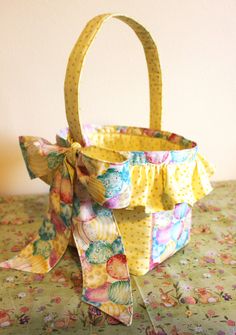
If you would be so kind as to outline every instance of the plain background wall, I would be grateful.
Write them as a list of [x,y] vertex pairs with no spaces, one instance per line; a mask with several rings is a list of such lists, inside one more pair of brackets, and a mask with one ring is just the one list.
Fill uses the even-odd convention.
[[[236,178],[236,22],[236,0],[230,0],[109,0],[44,0],[0,0],[0,171],[0,193],[4,194],[44,192],[49,187],[39,180],[31,181],[27,173],[19,147],[17,136],[22,135],[39,135],[53,142],[57,131],[67,125],[65,114],[63,88],[65,71],[68,57],[75,42],[87,21],[95,15],[105,12],[117,12],[132,16],[141,22],[152,34],[158,46],[163,76],[163,129],[175,132],[197,141],[201,151],[216,167],[215,180],[231,179]],[[148,126],[149,100],[147,71],[142,48],[131,30],[118,20],[107,22],[92,46],[85,64],[81,87],[81,110],[83,122],[90,122],[102,124],[114,124]]]

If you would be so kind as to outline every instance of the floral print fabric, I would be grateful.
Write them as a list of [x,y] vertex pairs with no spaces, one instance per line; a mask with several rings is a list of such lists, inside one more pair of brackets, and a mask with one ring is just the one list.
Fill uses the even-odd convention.
[[[134,300],[134,314],[132,326],[127,328],[111,317],[94,307],[81,302],[82,284],[82,273],[78,256],[74,248],[68,249],[56,268],[46,274],[37,274],[0,269],[0,333],[5,335],[26,334],[66,334],[96,335],[101,334],[108,335],[112,334],[133,335],[231,335],[235,334],[236,287],[234,267],[236,263],[235,243],[236,205],[236,181],[215,183],[213,192],[203,200],[197,203],[193,210],[192,234],[191,239],[186,247],[144,276],[140,277],[131,277]],[[15,255],[28,243],[33,240],[36,235],[47,207],[47,195],[1,197],[0,202],[1,231],[0,238],[0,260],[2,261]]]

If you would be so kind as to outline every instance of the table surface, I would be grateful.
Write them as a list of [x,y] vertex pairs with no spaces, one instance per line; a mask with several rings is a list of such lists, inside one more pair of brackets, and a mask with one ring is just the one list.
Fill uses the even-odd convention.
[[[82,285],[81,269],[78,256],[75,249],[69,248],[61,261],[50,273],[43,275],[34,274],[12,270],[0,269],[0,334],[28,334],[32,335],[49,334],[78,334],[109,335],[113,334],[178,335],[203,334],[208,335],[231,335],[236,334],[236,286],[235,267],[236,263],[235,240],[236,206],[236,181],[215,183],[213,192],[203,200],[196,204],[193,211],[193,220],[191,240],[186,247],[146,275],[141,277],[132,277],[132,286],[134,298],[134,317],[132,326],[128,327],[117,323],[110,317],[80,301]],[[44,194],[29,196],[9,196],[0,198],[0,261],[4,260],[16,254],[33,238],[40,224],[46,209],[48,196]]]

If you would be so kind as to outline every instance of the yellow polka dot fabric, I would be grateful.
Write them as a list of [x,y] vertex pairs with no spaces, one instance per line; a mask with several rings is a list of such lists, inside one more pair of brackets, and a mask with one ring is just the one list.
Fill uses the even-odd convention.
[[143,208],[139,207],[134,210],[114,210],[114,214],[121,234],[126,252],[130,272],[134,275],[143,275],[149,271],[150,265],[151,250],[152,228],[152,224],[151,215],[145,213]]

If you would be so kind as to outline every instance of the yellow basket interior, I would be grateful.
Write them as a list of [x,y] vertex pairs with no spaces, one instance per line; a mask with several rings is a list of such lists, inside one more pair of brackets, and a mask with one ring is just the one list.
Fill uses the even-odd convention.
[[[97,146],[102,147],[113,150],[120,151],[165,151],[178,150],[189,149],[195,146],[192,141],[184,139],[184,141],[178,141],[174,142],[168,139],[168,135],[171,136],[171,133],[163,132],[165,138],[158,137],[154,137],[149,135],[144,134],[126,133],[112,132],[105,128],[100,131],[96,131],[92,134],[89,137],[92,144]],[[184,138],[177,135],[178,140]]]

